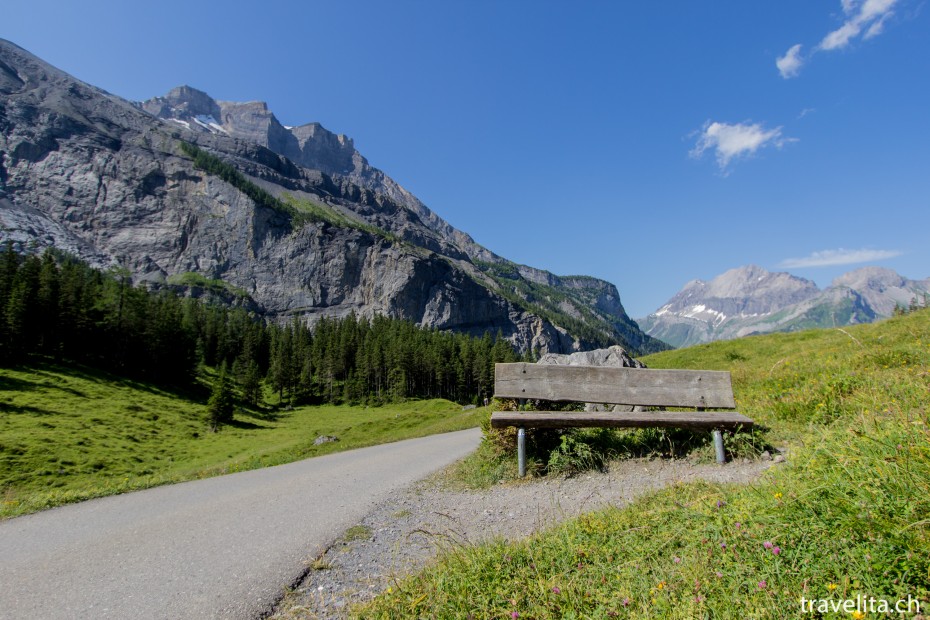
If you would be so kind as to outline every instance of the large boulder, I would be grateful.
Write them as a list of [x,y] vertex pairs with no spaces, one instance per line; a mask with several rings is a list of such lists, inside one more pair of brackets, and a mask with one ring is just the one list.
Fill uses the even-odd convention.
[[588,351],[584,351],[567,354],[547,353],[538,360],[537,364],[583,366],[597,366],[620,367],[645,368],[645,364],[632,358],[623,348],[616,344],[605,349],[599,349]]
[[[616,344],[605,349],[599,349],[568,354],[547,353],[538,360],[538,364],[582,366],[596,366],[642,368],[646,368],[645,364],[633,358],[621,347]],[[640,410],[643,408],[620,404],[585,403],[585,411],[629,411]]]

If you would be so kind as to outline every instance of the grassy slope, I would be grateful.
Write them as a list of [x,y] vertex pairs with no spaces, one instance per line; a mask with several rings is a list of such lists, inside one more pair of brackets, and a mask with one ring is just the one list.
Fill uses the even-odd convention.
[[818,617],[801,613],[801,598],[840,602],[860,595],[894,599],[921,598],[925,614],[930,604],[930,421],[930,310],[874,324],[834,330],[761,336],[657,354],[646,359],[650,367],[731,369],[739,409],[767,427],[772,442],[789,446],[789,460],[751,486],[725,486],[703,483],[680,485],[645,497],[626,508],[601,511],[566,523],[523,542],[454,549],[429,570],[402,582],[357,613],[366,618],[425,617],[530,618],[761,618]]
[[[208,431],[203,401],[91,370],[42,365],[16,370],[0,369],[0,518],[30,512],[59,504],[163,484],[281,463],[341,450],[477,426],[481,410],[462,411],[461,406],[441,400],[415,402],[377,408],[331,406],[303,407],[277,413],[237,412],[235,423],[214,434]],[[314,446],[312,441],[321,435],[336,435],[341,441]]]

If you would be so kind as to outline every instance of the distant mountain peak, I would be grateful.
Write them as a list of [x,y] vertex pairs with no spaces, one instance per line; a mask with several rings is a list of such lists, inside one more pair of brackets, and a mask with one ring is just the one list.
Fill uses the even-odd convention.
[[770,313],[785,306],[816,294],[820,291],[813,282],[781,272],[772,273],[754,264],[729,270],[707,282],[700,280],[692,280],[655,314],[660,315],[675,314],[719,324],[731,317],[748,315],[755,316]]
[[855,289],[877,287],[902,286],[907,280],[893,270],[887,268],[875,266],[867,266],[846,273],[834,279],[832,286],[844,286]]
[[838,277],[828,289],[822,291],[811,281],[783,272],[770,272],[755,264],[729,270],[707,282],[696,280],[689,281],[674,297],[652,314],[636,321],[646,333],[675,346],[682,346],[758,333],[843,325],[871,321],[878,317],[890,316],[896,306],[907,306],[910,300],[930,290],[930,279],[922,281],[907,280],[892,270],[880,267],[864,267]]

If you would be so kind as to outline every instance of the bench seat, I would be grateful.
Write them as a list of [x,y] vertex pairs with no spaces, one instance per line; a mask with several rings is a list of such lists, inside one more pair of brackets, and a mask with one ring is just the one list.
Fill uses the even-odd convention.
[[514,427],[537,428],[628,427],[635,428],[658,427],[672,427],[696,430],[711,429],[733,430],[752,427],[754,423],[751,419],[739,413],[731,411],[672,411],[661,410],[641,412],[599,412],[595,413],[539,411],[523,412],[493,412],[491,418],[491,427],[496,428]]

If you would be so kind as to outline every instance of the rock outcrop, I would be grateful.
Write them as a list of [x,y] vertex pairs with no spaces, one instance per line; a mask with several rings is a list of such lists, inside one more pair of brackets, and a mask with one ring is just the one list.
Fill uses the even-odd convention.
[[[606,348],[568,354],[560,354],[550,353],[543,356],[536,362],[539,364],[582,366],[595,366],[641,368],[646,368],[645,364],[633,358],[621,347],[616,345]],[[642,407],[620,404],[585,403],[585,411],[592,412],[609,410],[619,412],[625,411],[642,410]]]
[[566,354],[549,353],[542,356],[536,363],[541,364],[556,365],[585,366],[627,367],[636,368],[647,368],[644,363],[631,357],[622,347],[615,345],[607,348]]

